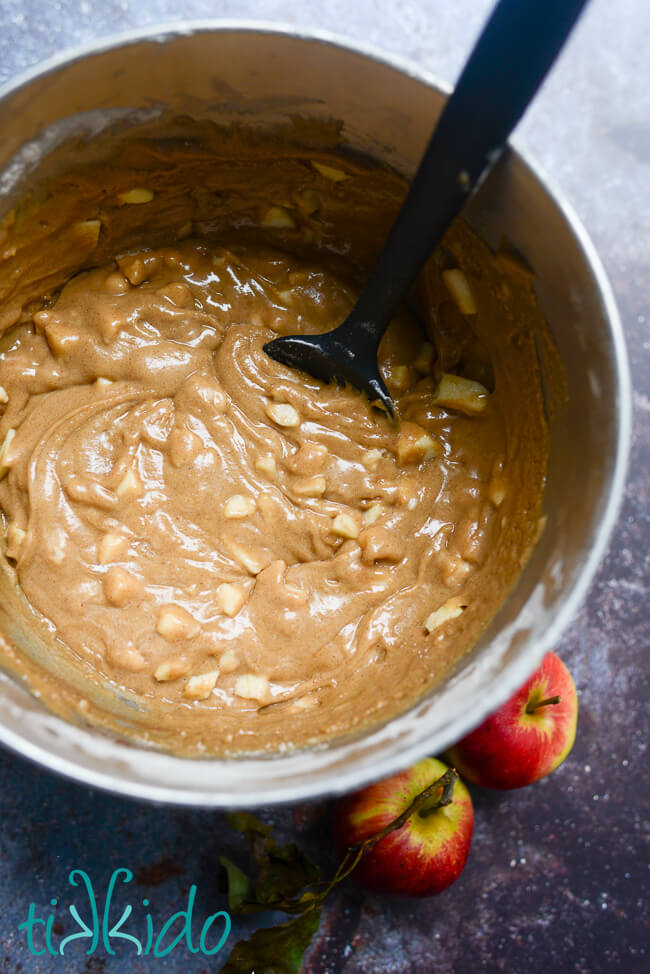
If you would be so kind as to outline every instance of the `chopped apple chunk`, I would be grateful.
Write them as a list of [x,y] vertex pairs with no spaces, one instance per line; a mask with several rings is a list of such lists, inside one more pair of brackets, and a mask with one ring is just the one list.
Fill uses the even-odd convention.
[[333,530],[336,535],[344,539],[354,539],[358,537],[359,533],[359,525],[356,520],[351,514],[345,513],[341,513],[334,518],[333,525]]
[[420,347],[418,354],[413,364],[417,371],[425,375],[430,373],[432,368],[435,355],[434,345],[425,341]]
[[401,424],[397,442],[397,458],[400,464],[417,463],[430,459],[441,452],[441,445],[419,425],[410,421],[406,421]]
[[260,676],[248,673],[238,677],[235,682],[234,692],[236,696],[245,699],[252,699],[261,701],[265,699],[268,693],[268,680],[266,676]]
[[136,187],[118,194],[119,202],[126,205],[138,205],[147,203],[153,200],[155,194],[151,190],[141,187]]
[[197,635],[200,630],[200,625],[187,610],[177,605],[164,605],[160,611],[156,628],[157,632],[167,640],[173,642],[190,639]]
[[226,673],[232,672],[238,668],[241,661],[237,654],[232,650],[228,650],[219,658],[219,667],[221,672]]
[[300,416],[296,409],[290,404],[272,402],[267,405],[265,410],[268,417],[275,423],[280,426],[289,428],[300,426]]
[[312,477],[296,477],[292,482],[292,493],[298,497],[312,498],[321,497],[325,494],[327,486],[326,478],[322,475],[317,475]]
[[104,594],[108,602],[115,607],[123,607],[142,594],[142,581],[126,569],[120,566],[111,566],[104,577],[103,584]]
[[243,567],[252,575],[257,575],[267,567],[272,559],[266,552],[250,548],[236,542],[230,543],[230,549],[233,556],[239,563]]
[[128,541],[126,537],[112,532],[107,532],[101,539],[98,548],[98,560],[101,565],[106,565],[112,562],[120,560],[126,554],[128,547]]
[[134,497],[142,493],[143,485],[136,471],[131,466],[124,476],[117,487],[115,492],[120,499],[130,497]]
[[233,618],[240,610],[243,606],[246,600],[246,590],[241,584],[223,583],[216,588],[216,601],[219,608],[226,615]]
[[286,207],[280,206],[270,206],[265,212],[261,219],[261,225],[266,228],[283,229],[295,229],[296,225],[295,221],[290,211]]
[[482,384],[476,381],[447,373],[443,373],[437,390],[434,397],[435,404],[471,416],[482,413],[486,409],[489,399],[489,392]]
[[475,300],[468,278],[462,270],[456,268],[446,270],[442,272],[442,278],[448,290],[462,314],[467,315],[473,315],[477,313],[477,306]]
[[8,473],[11,466],[11,447],[17,431],[13,428],[8,430],[0,448],[0,480],[4,478]]
[[264,454],[255,460],[255,467],[258,473],[264,474],[270,478],[275,476],[277,472],[277,467],[275,459],[272,454]]
[[173,681],[187,675],[190,670],[190,664],[188,660],[183,657],[175,657],[163,661],[156,669],[154,673],[154,678],[159,682],[166,682]]
[[192,676],[188,681],[184,689],[184,696],[195,700],[207,699],[215,688],[219,675],[219,670],[215,670],[204,674]]
[[311,164],[316,171],[325,178],[333,182],[339,182],[349,178],[349,174],[340,169],[328,165],[311,159]]
[[224,515],[226,519],[243,519],[248,517],[254,513],[256,508],[256,503],[253,497],[237,494],[228,498],[224,505]]
[[445,623],[460,616],[466,607],[453,600],[449,600],[436,610],[433,611],[426,619],[424,625],[426,631],[430,634]]
[[6,554],[8,558],[17,559],[22,545],[26,537],[26,531],[14,523],[11,523],[7,530],[7,543]]

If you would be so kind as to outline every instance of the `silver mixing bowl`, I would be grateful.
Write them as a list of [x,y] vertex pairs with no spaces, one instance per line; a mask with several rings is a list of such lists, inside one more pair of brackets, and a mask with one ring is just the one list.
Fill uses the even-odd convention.
[[[536,272],[538,297],[567,370],[569,406],[554,420],[545,504],[547,527],[516,588],[481,639],[447,679],[409,711],[360,737],[313,749],[262,758],[187,760],[147,750],[97,731],[76,727],[48,713],[24,686],[0,673],[0,741],[19,754],[81,782],[138,798],[187,805],[244,807],[340,793],[401,769],[425,755],[439,752],[469,731],[525,681],[545,653],[553,648],[584,598],[610,534],[622,493],[630,429],[629,379],[622,330],[610,286],[594,248],[577,218],[532,164],[511,148],[471,205],[468,220],[483,239],[495,246],[504,235],[524,254]],[[140,117],[165,105],[178,112],[229,122],[234,118],[254,125],[282,122],[291,114],[342,119],[346,142],[411,175],[446,96],[438,83],[411,65],[334,37],[263,24],[219,22],[182,24],[120,36],[57,58],[0,89],[0,217],[46,153],[75,131],[99,131],[108,119]],[[0,585],[0,639],[18,641],[4,581]]]

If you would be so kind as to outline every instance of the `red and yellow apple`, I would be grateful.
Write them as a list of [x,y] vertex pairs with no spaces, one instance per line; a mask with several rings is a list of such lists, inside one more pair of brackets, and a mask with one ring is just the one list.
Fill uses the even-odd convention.
[[[428,896],[441,892],[457,879],[465,865],[470,848],[474,819],[473,805],[466,786],[456,776],[449,804],[436,807],[439,795],[434,794],[398,828],[388,833],[363,855],[350,877],[359,885],[377,892],[397,893],[409,896]],[[343,856],[348,849],[379,833],[406,811],[415,798],[449,770],[445,764],[435,758],[426,758],[404,772],[366,787],[341,799],[334,810],[334,835],[338,852]]]
[[480,725],[447,752],[446,758],[469,782],[496,789],[512,789],[526,786],[548,775],[559,766],[569,753],[575,740],[578,707],[576,690],[570,673],[558,656],[550,652],[529,680],[511,698]]

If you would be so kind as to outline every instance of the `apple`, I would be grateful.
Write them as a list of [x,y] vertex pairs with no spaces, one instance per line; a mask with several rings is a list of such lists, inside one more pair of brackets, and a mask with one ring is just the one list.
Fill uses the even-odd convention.
[[422,897],[439,893],[455,881],[465,866],[471,843],[474,819],[472,800],[467,789],[454,772],[436,758],[426,758],[404,772],[366,787],[341,799],[334,808],[334,836],[338,852],[343,856],[351,848],[378,834],[406,812],[416,798],[444,775],[448,784],[441,796],[442,788],[432,789],[431,795],[416,803],[417,807],[401,826],[390,831],[365,852],[350,876],[360,886],[375,891]]
[[568,669],[555,653],[549,652],[530,678],[513,696],[478,727],[448,751],[446,757],[469,782],[495,789],[512,789],[526,786],[548,775],[559,766],[569,753],[575,740],[578,707],[576,689]]

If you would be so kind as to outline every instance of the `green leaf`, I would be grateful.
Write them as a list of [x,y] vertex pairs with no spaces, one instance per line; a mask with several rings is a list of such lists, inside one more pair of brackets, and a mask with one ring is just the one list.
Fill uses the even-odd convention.
[[227,874],[229,907],[232,912],[236,913],[241,912],[243,905],[249,897],[250,893],[250,881],[248,877],[238,866],[225,856],[220,856],[220,862]]
[[315,908],[286,923],[274,927],[259,929],[247,940],[238,942],[233,949],[227,963],[222,969],[221,974],[267,974],[299,974],[304,954],[320,924],[321,910]]

